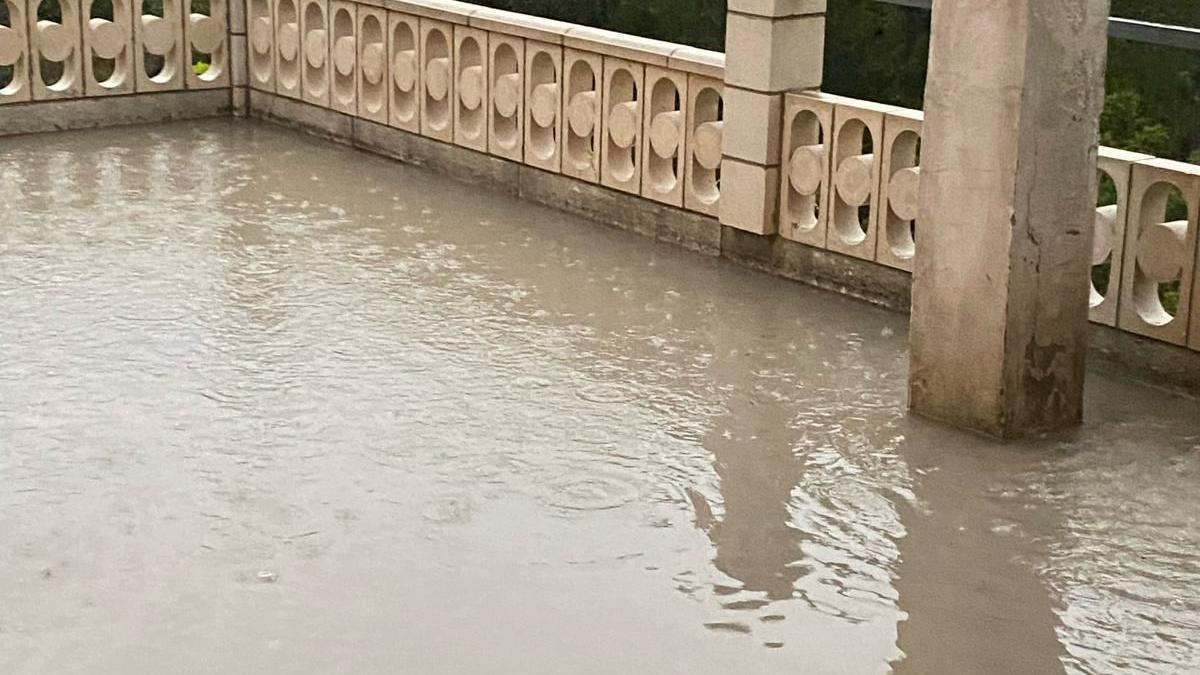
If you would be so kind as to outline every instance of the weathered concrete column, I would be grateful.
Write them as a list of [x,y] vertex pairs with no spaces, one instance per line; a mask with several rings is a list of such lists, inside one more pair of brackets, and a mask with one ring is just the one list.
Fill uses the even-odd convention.
[[826,0],[728,0],[725,88],[725,114],[721,184],[720,220],[722,224],[760,234],[777,233],[781,154],[782,103],[784,92],[818,87],[822,81]]
[[934,3],[922,154],[922,177],[911,330],[910,406],[915,413],[1005,438],[1073,425],[1081,422],[1092,227],[1095,205],[1098,119],[1102,109],[1109,0],[953,0]]

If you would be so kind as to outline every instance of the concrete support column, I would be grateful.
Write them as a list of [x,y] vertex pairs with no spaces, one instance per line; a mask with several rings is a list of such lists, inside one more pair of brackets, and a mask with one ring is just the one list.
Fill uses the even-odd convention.
[[721,184],[720,220],[721,224],[760,234],[777,233],[780,181],[782,108],[783,92],[820,87],[822,79],[826,0],[729,0],[726,43],[725,114]]
[[955,0],[934,3],[925,117],[911,331],[910,406],[915,413],[1004,438],[1075,425],[1081,421],[1088,313],[1090,256],[1095,204],[1098,121],[1102,109],[1109,0]]

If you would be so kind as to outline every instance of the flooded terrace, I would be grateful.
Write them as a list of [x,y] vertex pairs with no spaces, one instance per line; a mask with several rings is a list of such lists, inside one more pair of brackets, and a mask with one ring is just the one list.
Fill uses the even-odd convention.
[[907,327],[904,316],[615,230],[273,126],[228,119],[0,140],[0,506],[0,673],[625,672],[736,673],[1195,672],[1200,656],[1200,528],[1190,498],[1200,477],[1200,403],[1091,371],[1086,426],[1076,433],[1006,446],[925,423],[906,415]]

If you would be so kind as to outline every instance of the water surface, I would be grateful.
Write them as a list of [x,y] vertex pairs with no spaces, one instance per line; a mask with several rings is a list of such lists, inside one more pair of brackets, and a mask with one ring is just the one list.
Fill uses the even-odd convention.
[[230,120],[0,140],[0,672],[7,673],[855,673],[1185,673],[1200,670],[1200,404],[1093,372],[1086,428],[1070,436],[1005,447],[911,419],[904,412],[906,323],[902,317],[272,127]]

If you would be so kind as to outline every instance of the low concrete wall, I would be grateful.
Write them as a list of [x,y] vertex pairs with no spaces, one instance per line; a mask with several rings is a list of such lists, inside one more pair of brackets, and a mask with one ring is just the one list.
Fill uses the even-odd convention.
[[211,117],[232,115],[232,102],[229,88],[149,93],[8,104],[0,107],[0,137],[13,135]]

